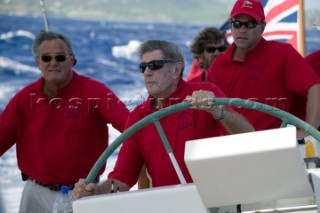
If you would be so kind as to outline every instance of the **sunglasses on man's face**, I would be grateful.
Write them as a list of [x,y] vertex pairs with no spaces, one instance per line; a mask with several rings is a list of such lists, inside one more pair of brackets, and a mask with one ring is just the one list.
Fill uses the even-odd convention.
[[251,21],[243,22],[235,20],[230,20],[231,25],[235,28],[241,28],[244,24],[245,28],[250,29],[254,28],[261,23],[262,23],[264,22]]
[[224,45],[217,47],[207,47],[205,48],[206,52],[210,53],[214,53],[217,49],[219,52],[223,52],[228,48]]
[[49,56],[51,55],[41,55],[40,57],[42,61],[47,63],[51,61],[52,59],[53,58],[54,58],[56,62],[64,62],[66,59],[66,55],[60,54],[62,55]]
[[170,63],[177,63],[177,61],[175,60],[154,60],[147,63],[143,63],[145,62],[140,63],[139,68],[140,66],[140,72],[143,73],[144,73],[147,67],[151,70],[156,70],[160,69],[165,65],[163,64]]

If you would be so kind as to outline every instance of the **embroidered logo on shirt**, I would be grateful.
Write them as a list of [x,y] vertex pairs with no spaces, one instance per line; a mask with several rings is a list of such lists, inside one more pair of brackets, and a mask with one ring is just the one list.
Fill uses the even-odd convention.
[[191,112],[184,112],[178,115],[179,123],[179,128],[182,129],[192,126],[192,122],[191,120],[192,116]]
[[249,80],[259,80],[260,76],[262,72],[262,70],[258,65],[254,65],[250,67],[246,70],[248,71],[247,74],[248,75],[247,78]]
[[69,111],[67,115],[67,118],[79,118],[80,116],[80,105],[76,105],[70,104],[68,107],[68,111]]

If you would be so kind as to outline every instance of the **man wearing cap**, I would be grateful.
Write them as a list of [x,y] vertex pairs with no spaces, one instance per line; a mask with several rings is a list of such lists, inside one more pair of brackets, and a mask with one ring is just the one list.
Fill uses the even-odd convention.
[[[306,122],[310,123],[314,127],[318,128],[320,119],[320,79],[298,52],[289,44],[272,41],[266,41],[262,36],[266,25],[264,12],[262,4],[257,0],[237,0],[230,14],[230,26],[234,42],[225,53],[219,56],[208,70],[208,81],[213,82],[220,87],[227,97],[231,97],[246,99],[263,103],[288,111],[292,105],[292,99],[294,94],[298,94],[306,97],[308,101],[306,105]],[[238,111],[245,116],[252,123],[256,130],[261,130],[281,127],[281,120],[267,114],[254,110],[239,108]],[[298,137],[304,137],[305,133],[299,132]]]

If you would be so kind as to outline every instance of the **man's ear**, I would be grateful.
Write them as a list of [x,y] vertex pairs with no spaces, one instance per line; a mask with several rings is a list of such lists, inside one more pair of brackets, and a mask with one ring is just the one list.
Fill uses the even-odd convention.
[[73,67],[76,65],[77,61],[77,60],[74,54],[71,54],[71,59],[73,62]]
[[177,61],[175,68],[174,74],[174,78],[180,78],[182,70],[182,63],[178,62]]
[[74,60],[73,66],[75,66],[77,62],[77,59],[75,57]]
[[262,35],[264,31],[266,26],[266,22],[264,22],[260,24],[261,28],[261,33]]

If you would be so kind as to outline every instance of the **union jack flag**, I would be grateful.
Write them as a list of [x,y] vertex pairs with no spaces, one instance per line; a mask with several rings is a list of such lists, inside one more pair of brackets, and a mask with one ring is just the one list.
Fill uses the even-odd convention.
[[[290,43],[301,55],[304,55],[304,41],[303,14],[303,0],[261,0],[261,2],[264,7],[265,15],[267,24],[263,36],[267,40],[277,40],[277,41]],[[233,41],[230,28],[229,27],[229,20],[223,24],[220,30],[225,31],[229,42],[232,43]]]

